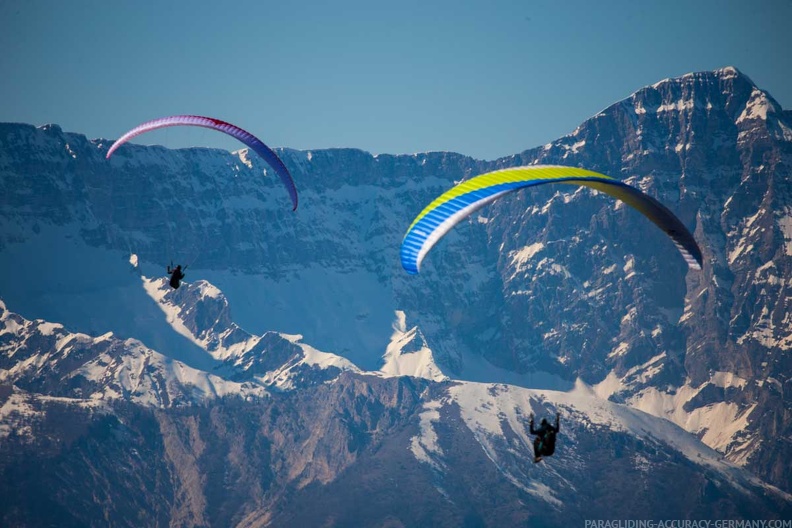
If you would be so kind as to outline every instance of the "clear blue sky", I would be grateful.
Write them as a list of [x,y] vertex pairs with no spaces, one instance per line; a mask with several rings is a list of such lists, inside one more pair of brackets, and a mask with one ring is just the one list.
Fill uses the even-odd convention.
[[[720,1],[637,0],[569,1],[296,0],[235,2],[189,1],[0,0],[0,120],[37,124],[53,123],[91,137],[115,138],[144,120],[179,113],[206,115],[229,121],[251,131],[272,147],[307,149],[354,147],[377,153],[396,154],[445,150],[487,159],[510,155],[568,134],[585,119],[642,87],[668,77],[733,65],[771,93],[785,109],[792,105],[792,0]],[[172,129],[136,139],[178,148],[195,144],[233,149],[239,145],[215,132]]]

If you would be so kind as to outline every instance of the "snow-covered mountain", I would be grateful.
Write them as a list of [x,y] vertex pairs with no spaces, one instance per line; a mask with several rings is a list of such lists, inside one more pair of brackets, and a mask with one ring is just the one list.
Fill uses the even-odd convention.
[[[386,524],[396,519],[417,524],[458,525],[463,522],[492,525],[537,521],[553,527],[594,518],[672,517],[780,518],[792,512],[792,496],[750,474],[669,421],[597,397],[593,388],[579,381],[571,391],[532,390],[512,385],[429,379],[382,372],[362,372],[340,357],[316,351],[293,337],[271,333],[254,339],[236,326],[241,345],[209,374],[164,357],[134,340],[71,334],[59,325],[25,319],[3,308],[0,318],[4,368],[0,388],[0,487],[8,500],[0,511],[5,524],[96,524],[99,519],[117,524],[246,525]],[[170,323],[196,340],[183,313],[210,313],[212,307],[227,306],[221,294],[205,283],[185,284],[185,297],[197,299],[179,313],[165,295],[158,297]],[[550,415],[561,412],[562,440],[552,461],[534,465],[528,423],[530,415]],[[397,325],[384,370],[404,370],[408,365],[432,375],[438,370],[427,359],[425,346],[413,351],[402,345],[415,342],[415,329],[405,332]],[[217,333],[207,332],[205,343],[223,342],[217,335],[230,336],[227,326]],[[673,503],[659,490],[673,488]],[[623,501],[627,489],[632,500]]]
[[[680,497],[673,511],[680,517],[789,517],[792,474],[788,399],[792,326],[788,307],[792,238],[790,178],[792,115],[733,67],[661,81],[604,110],[558,141],[489,163],[450,153],[372,156],[359,150],[280,151],[300,191],[300,209],[291,213],[286,194],[261,160],[243,151],[125,146],[109,161],[103,158],[110,142],[64,132],[57,127],[0,123],[0,326],[1,453],[23,448],[37,460],[3,462],[1,480],[19,508],[3,512],[6,522],[23,522],[35,504],[9,488],[15,474],[28,474],[19,489],[51,489],[48,499],[75,522],[146,511],[145,524],[313,524],[350,519],[343,500],[370,495],[369,524],[515,524],[549,513],[548,526],[600,513],[635,518],[670,515],[663,493]],[[404,274],[397,259],[400,240],[411,220],[432,198],[461,179],[501,167],[539,163],[582,166],[621,178],[660,199],[692,229],[705,255],[704,271],[689,271],[670,241],[638,213],[595,192],[561,186],[518,192],[485,208],[446,236],[428,256],[418,277]],[[547,465],[531,464],[526,415],[562,411],[564,449]],[[57,483],[87,471],[106,504],[88,506],[84,497],[55,492]],[[171,292],[160,276],[171,259],[189,265],[185,287]],[[125,500],[113,504],[114,484],[127,491]],[[637,502],[624,501],[625,490],[639,490]],[[151,492],[164,494],[165,504],[154,507]],[[54,475],[44,474],[49,463],[60,464]]]

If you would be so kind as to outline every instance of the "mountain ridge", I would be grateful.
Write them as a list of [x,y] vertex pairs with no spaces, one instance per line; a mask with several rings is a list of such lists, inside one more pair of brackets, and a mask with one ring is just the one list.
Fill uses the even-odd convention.
[[[506,381],[529,387],[540,371],[557,385],[591,387],[589,394],[670,420],[740,466],[788,493],[789,476],[788,357],[792,328],[785,302],[792,274],[792,193],[789,188],[792,141],[790,114],[737,69],[728,68],[660,81],[603,110],[557,141],[489,162],[450,153],[374,156],[354,148],[313,151],[278,150],[295,177],[302,202],[297,214],[287,211],[285,196],[260,160],[242,151],[124,146],[108,165],[101,154],[109,142],[61,132],[60,127],[0,124],[0,186],[6,203],[0,212],[0,298],[23,318],[57,321],[93,340],[112,331],[121,344],[131,338],[169,358],[212,370],[226,381],[288,400],[293,392],[314,391],[358,375],[352,367],[335,370],[305,361],[330,350],[363,372],[418,375],[436,380],[409,382],[446,388],[455,379]],[[692,274],[658,230],[630,209],[589,191],[550,188],[518,192],[485,208],[448,234],[426,259],[421,275],[409,278],[398,266],[398,245],[411,217],[456,181],[508,166],[557,163],[586,166],[635,185],[667,205],[694,233],[704,252],[704,271]],[[173,258],[190,265],[187,288],[160,298],[162,267]],[[188,492],[190,522],[209,525],[207,485]],[[455,447],[455,431],[432,418],[443,406],[408,411],[414,427],[433,423]],[[646,458],[646,441],[631,433],[626,440],[606,427],[605,437],[628,444],[632,459]],[[504,477],[525,495],[511,503],[519,519],[534,518],[517,504],[533,493],[512,482],[534,481],[521,470]],[[349,436],[363,442],[371,428],[354,410],[344,408],[355,424]],[[616,464],[618,447],[596,445],[582,444]],[[457,506],[441,518],[461,522],[464,500],[448,491]],[[309,484],[312,496],[334,503],[327,484]],[[628,487],[639,486],[627,465],[619,479]],[[465,478],[446,460],[456,491]],[[4,357],[5,380],[20,358]],[[783,517],[785,499],[764,505]],[[292,510],[268,521],[305,519]],[[667,456],[661,464],[667,479],[676,467]],[[501,431],[504,438],[520,439],[515,425]],[[691,502],[687,513],[717,511]],[[401,383],[362,374],[367,383]],[[523,439],[516,450],[530,458],[530,445]],[[401,435],[403,445],[429,446]],[[373,398],[364,412],[380,407]]]

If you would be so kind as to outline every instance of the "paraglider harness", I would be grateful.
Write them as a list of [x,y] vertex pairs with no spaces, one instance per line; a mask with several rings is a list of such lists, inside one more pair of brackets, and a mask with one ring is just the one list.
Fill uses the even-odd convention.
[[556,436],[560,428],[559,419],[560,421],[560,413],[557,413],[555,426],[550,425],[544,418],[539,428],[534,428],[534,420],[532,414],[530,421],[530,433],[537,436],[534,440],[534,447],[535,461],[537,462],[545,456],[553,456],[555,448]]
[[172,269],[173,263],[171,263],[167,268],[168,275],[171,275],[170,282],[170,286],[175,289],[178,289],[180,285],[180,281],[185,277],[185,272],[188,266],[185,266],[184,270],[182,270],[180,265],[178,265]]

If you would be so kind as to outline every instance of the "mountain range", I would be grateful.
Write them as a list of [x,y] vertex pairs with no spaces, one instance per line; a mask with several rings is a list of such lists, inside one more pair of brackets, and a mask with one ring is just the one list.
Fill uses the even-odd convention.
[[[792,115],[735,67],[659,81],[592,116],[566,137],[506,158],[486,162],[450,152],[376,156],[356,149],[278,150],[301,192],[297,212],[265,163],[247,151],[125,146],[105,161],[111,141],[63,132],[57,125],[0,124],[0,483],[4,525],[336,526],[501,525],[565,526],[593,519],[789,519],[792,515],[790,381],[792,246]],[[704,270],[689,270],[669,239],[638,212],[595,191],[560,186],[518,191],[477,212],[452,231],[430,252],[418,276],[404,274],[397,257],[402,235],[418,211],[456,182],[499,168],[541,164],[580,166],[619,178],[658,199],[682,219],[702,246]],[[561,434],[556,456],[534,465],[527,420],[561,413]],[[189,266],[184,287],[172,291],[162,276],[172,260]]]

